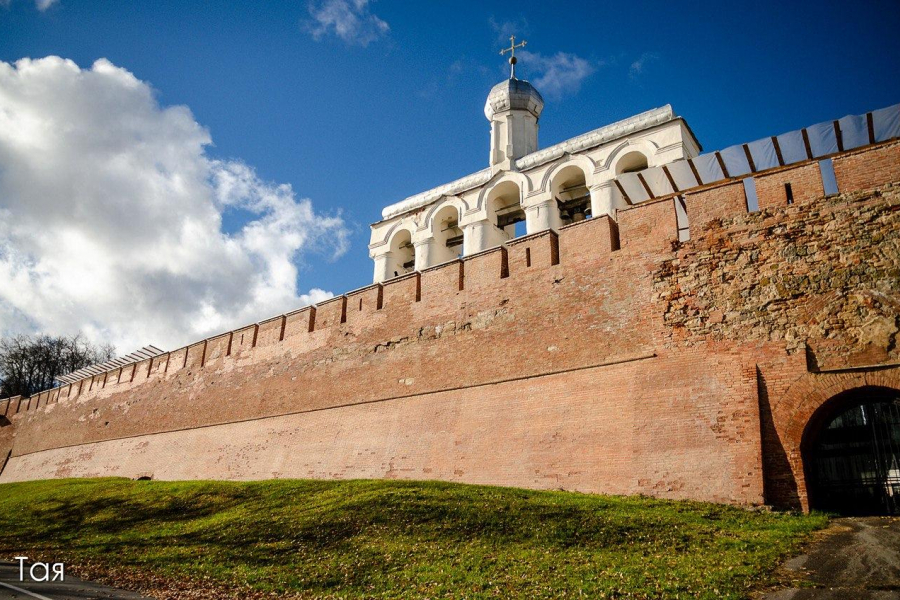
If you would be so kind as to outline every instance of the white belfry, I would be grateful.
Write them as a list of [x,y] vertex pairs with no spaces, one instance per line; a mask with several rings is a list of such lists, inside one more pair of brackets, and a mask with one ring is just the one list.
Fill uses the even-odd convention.
[[496,247],[522,233],[530,234],[559,227],[595,216],[608,215],[615,220],[617,209],[643,200],[636,173],[678,160],[697,156],[701,148],[687,124],[667,106],[651,110],[539,150],[538,123],[545,102],[531,83],[515,77],[515,49],[525,46],[511,37],[510,46],[500,52],[510,54],[510,78],[494,86],[489,92],[483,112],[490,123],[490,148],[488,168],[410,197],[382,209],[382,220],[371,225],[370,255],[375,264],[374,281],[379,282]]

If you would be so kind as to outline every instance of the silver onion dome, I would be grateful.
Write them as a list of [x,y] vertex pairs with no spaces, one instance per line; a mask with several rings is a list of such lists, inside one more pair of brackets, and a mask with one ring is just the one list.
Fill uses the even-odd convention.
[[485,115],[488,120],[492,120],[495,114],[509,110],[527,110],[538,119],[544,106],[544,101],[541,95],[528,81],[511,78],[494,86],[488,95],[484,110]]

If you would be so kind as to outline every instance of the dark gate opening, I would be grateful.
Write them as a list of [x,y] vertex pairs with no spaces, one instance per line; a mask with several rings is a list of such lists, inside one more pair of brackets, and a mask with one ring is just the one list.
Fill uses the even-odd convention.
[[849,515],[900,515],[900,392],[884,388],[862,388],[842,395],[838,398],[837,409],[825,418],[808,446],[807,463],[811,508]]

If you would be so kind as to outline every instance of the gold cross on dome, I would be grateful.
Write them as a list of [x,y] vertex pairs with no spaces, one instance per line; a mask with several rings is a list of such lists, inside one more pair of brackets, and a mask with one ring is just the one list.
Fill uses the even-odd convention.
[[500,54],[503,55],[508,52],[510,53],[509,62],[511,66],[511,79],[515,78],[515,66],[517,62],[515,55],[515,49],[525,47],[528,41],[524,40],[519,44],[515,44],[515,36],[511,34],[510,39],[511,46],[509,48],[505,48],[500,51]]

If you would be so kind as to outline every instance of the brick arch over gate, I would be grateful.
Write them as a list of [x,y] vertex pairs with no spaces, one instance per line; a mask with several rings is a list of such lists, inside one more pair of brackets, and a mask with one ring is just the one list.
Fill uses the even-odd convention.
[[765,457],[765,502],[779,507],[809,510],[808,491],[803,459],[803,448],[804,436],[811,421],[825,404],[837,395],[863,387],[880,387],[900,390],[900,366],[891,366],[862,371],[850,371],[830,373],[810,373],[792,385],[778,398],[772,398],[770,411],[763,411],[763,437],[766,438],[767,425],[774,428],[770,433],[778,438],[764,441],[764,453],[775,454]]

